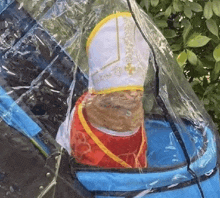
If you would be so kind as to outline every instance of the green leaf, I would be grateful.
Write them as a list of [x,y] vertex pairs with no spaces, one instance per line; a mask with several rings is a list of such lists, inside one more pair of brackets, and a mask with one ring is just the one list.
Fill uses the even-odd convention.
[[165,29],[163,33],[166,38],[174,38],[176,36],[176,32],[173,30],[169,29]]
[[189,33],[192,28],[192,27],[191,23],[187,20],[185,20],[184,23],[184,28],[182,36],[183,34],[183,39],[184,45],[186,43],[186,39]]
[[205,66],[205,68],[209,69],[207,70],[212,70],[214,67],[216,61],[215,60],[213,57],[213,53],[209,54],[208,56],[206,55],[207,56],[202,55],[202,60]]
[[213,54],[213,56],[216,62],[220,61],[220,44],[214,49]]
[[213,11],[215,14],[216,15],[220,17],[220,1],[218,0],[214,0],[212,3],[212,7]]
[[175,44],[171,45],[171,48],[173,52],[181,50],[181,44]]
[[176,12],[174,8],[173,9],[173,5],[172,8],[170,9],[172,9],[171,13],[174,14],[176,14]]
[[213,75],[213,80],[216,80],[218,78],[220,70],[220,61],[218,62],[216,62],[215,67],[213,71],[214,77]]
[[213,102],[215,107],[218,108],[219,107],[218,102],[213,96],[213,95],[212,93],[211,98],[209,95],[209,99]]
[[219,37],[218,37],[213,34],[209,34],[209,38],[211,38],[214,45],[217,44],[219,44]]
[[204,13],[203,11],[204,16],[206,19],[210,19],[213,15],[212,6],[212,2],[206,2],[204,8]]
[[184,15],[185,13],[186,17],[191,18],[192,16],[192,12],[190,7],[186,5],[184,7]]
[[216,21],[212,19],[208,19],[207,21],[206,19],[206,23],[207,27],[211,33],[217,36],[218,38],[218,27]]
[[148,12],[149,11],[150,3],[149,1],[151,0],[144,0],[144,4],[147,11]]
[[210,101],[208,100],[210,99],[205,98],[204,100],[203,98],[203,103],[204,105],[208,105]]
[[170,5],[166,10],[164,14],[167,19],[171,14],[172,12],[172,6]]
[[208,74],[207,70],[204,69],[204,64],[202,62],[202,60],[201,62],[198,58],[197,61],[197,65],[195,69],[197,72],[199,76],[200,77],[201,77]]
[[206,45],[211,39],[205,36],[200,35],[202,34],[194,33],[188,40],[186,44],[188,47],[201,47]]
[[175,29],[175,31],[179,29],[177,28],[181,28],[181,21],[182,17],[179,15],[175,17],[173,21],[173,26]]
[[163,28],[168,27],[167,21],[165,20],[154,20],[155,24],[159,27]]
[[204,96],[211,92],[215,89],[215,84],[210,84],[212,85],[208,86],[203,95]]
[[193,65],[197,65],[197,57],[195,53],[189,50],[187,50],[187,57],[189,62]]
[[206,88],[207,88],[207,87],[209,84],[206,76],[204,76],[203,79],[203,87]]
[[145,0],[141,1],[139,5],[143,8],[145,7],[144,2],[144,1]]
[[199,12],[203,11],[203,8],[202,7],[199,3],[191,2],[190,3],[191,10],[195,12]]
[[159,4],[159,0],[151,0],[151,4],[154,8],[155,7]]
[[213,96],[214,96],[216,100],[220,101],[220,96],[216,94],[213,94]]
[[181,67],[186,63],[187,59],[187,55],[185,51],[183,51],[178,55],[177,60],[177,61],[180,67]]
[[173,2],[173,7],[176,12],[180,12],[183,11],[183,7],[182,3],[177,0]]
[[154,16],[154,18],[158,18],[162,16],[164,16],[164,12],[160,12]]
[[204,56],[205,60],[207,60],[209,62],[215,62],[215,59],[214,59],[212,54],[208,53],[210,54],[208,54]]
[[202,99],[202,97],[204,93],[204,89],[200,83],[201,82],[199,82],[195,80],[194,81],[190,83],[193,88],[193,89],[196,93],[198,97],[199,95]]

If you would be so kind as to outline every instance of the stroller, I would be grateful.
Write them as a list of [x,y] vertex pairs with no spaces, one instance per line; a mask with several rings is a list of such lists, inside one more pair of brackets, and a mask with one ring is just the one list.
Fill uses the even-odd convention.
[[[48,1],[4,0],[0,3],[1,40],[0,45],[0,113],[1,145],[2,153],[0,167],[0,179],[1,197],[95,197],[99,198],[110,197],[142,197],[151,198],[186,197],[191,196],[198,197],[220,197],[220,190],[218,160],[218,136],[212,121],[202,106],[184,77],[173,57],[165,39],[150,19],[137,5],[134,1],[83,1],[46,0]],[[70,113],[76,101],[88,88],[88,64],[85,47],[85,43],[91,31],[100,20],[113,13],[124,11],[130,12],[144,38],[152,49],[144,89],[144,95],[143,102],[145,117],[144,125],[147,132],[148,146],[147,156],[148,162],[148,168],[129,168],[111,169],[88,166],[77,163],[55,140],[58,129]]]

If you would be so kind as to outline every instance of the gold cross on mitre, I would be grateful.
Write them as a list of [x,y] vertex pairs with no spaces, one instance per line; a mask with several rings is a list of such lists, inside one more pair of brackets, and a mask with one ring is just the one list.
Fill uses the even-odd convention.
[[135,70],[135,67],[132,66],[131,63],[127,63],[129,64],[125,67],[125,70],[129,73],[127,74],[132,75]]

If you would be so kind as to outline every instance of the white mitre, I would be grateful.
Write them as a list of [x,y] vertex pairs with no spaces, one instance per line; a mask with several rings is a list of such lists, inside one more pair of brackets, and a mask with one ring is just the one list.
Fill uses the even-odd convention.
[[149,61],[150,48],[147,43],[144,39],[136,25],[130,13],[125,12],[109,15],[96,25],[89,37],[87,41],[87,50],[88,56],[89,70],[90,88],[92,87],[94,93],[101,94],[105,93],[109,93],[117,91],[128,90],[143,90],[144,80],[145,82],[145,76],[147,72]]

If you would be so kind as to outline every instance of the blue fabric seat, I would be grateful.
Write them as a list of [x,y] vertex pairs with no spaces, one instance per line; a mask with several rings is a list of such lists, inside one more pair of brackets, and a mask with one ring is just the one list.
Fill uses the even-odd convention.
[[[142,193],[141,197],[188,197],[190,191],[190,196],[199,197],[201,196],[197,185],[187,170],[187,164],[185,163],[185,159],[180,146],[177,141],[172,135],[172,130],[167,122],[155,120],[150,120],[145,123],[146,130],[148,135],[148,160],[149,168],[143,169],[141,173],[137,172],[137,173],[131,171],[125,172],[113,172],[103,170],[95,171],[88,170],[78,171],[76,175],[81,183],[90,191],[97,195],[97,197],[108,197],[110,196],[99,196],[99,194],[106,194],[111,195],[110,197],[114,197],[114,194],[121,195],[131,192],[133,196]],[[187,128],[190,137],[196,137],[196,144],[198,153],[200,149],[204,149],[205,151],[199,158],[192,158],[197,154],[193,152],[192,140],[191,142],[186,133],[183,138],[192,160],[190,167],[197,175],[201,182],[201,186],[206,196],[204,197],[220,197],[219,178],[219,174],[216,167],[217,160],[216,157],[216,147],[212,132],[210,129],[206,128],[207,137],[204,139],[201,132],[198,130],[194,129],[192,125],[188,125]],[[208,142],[207,148],[206,146],[206,142]]]
[[[175,190],[171,190],[163,192],[159,192],[150,194],[147,194],[147,191],[145,191],[141,194],[137,195],[137,197],[148,198],[185,198],[189,197],[200,198],[201,196],[199,191],[197,185],[194,184],[189,186],[180,188]],[[205,198],[218,198],[220,197],[219,184],[220,186],[219,179],[219,172],[216,172],[214,176],[209,179],[205,181],[201,182],[201,187],[202,187]],[[96,198],[105,198],[110,196],[96,196]],[[123,196],[119,197],[118,195],[117,198],[123,198]],[[115,196],[111,196],[111,198],[116,198]]]

